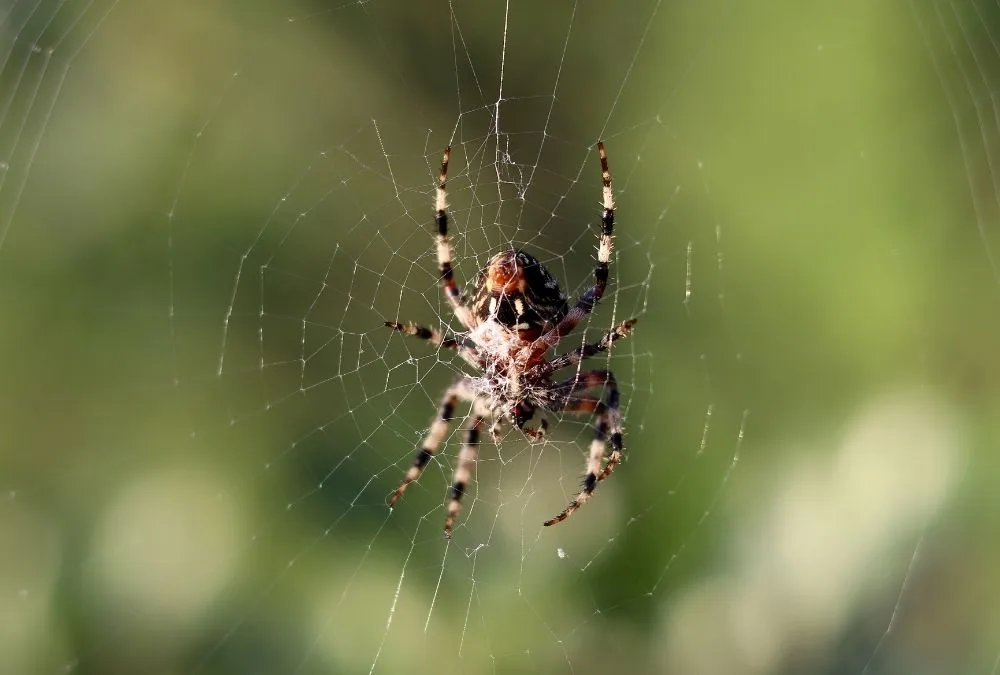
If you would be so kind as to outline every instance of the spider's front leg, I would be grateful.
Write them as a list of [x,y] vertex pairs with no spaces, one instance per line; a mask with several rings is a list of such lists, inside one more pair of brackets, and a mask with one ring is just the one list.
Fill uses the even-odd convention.
[[454,523],[461,511],[461,500],[468,486],[477,459],[479,438],[485,422],[484,417],[479,414],[474,414],[465,430],[463,442],[449,493],[449,500],[444,530],[444,537],[450,539]]
[[450,487],[444,536],[450,538],[454,523],[461,510],[461,502],[470,480],[478,452],[479,436],[483,428],[488,411],[482,398],[477,395],[470,385],[468,378],[463,377],[450,386],[443,396],[438,416],[434,420],[428,433],[418,450],[412,464],[400,484],[390,497],[389,505],[392,509],[402,496],[410,484],[417,480],[441,444],[455,415],[455,408],[460,400],[471,402],[473,406],[473,417],[465,429],[463,443]]
[[[598,484],[612,473],[620,461],[622,452],[622,431],[619,409],[619,391],[613,374],[609,371],[594,370],[569,378],[562,386],[569,394],[577,390],[594,388],[602,386],[606,387],[605,401],[589,396],[576,397],[569,395],[560,410],[567,412],[592,413],[597,417],[594,426],[594,438],[591,444],[586,471],[581,491],[559,515],[543,523],[544,527],[562,522],[587,502]],[[610,439],[612,450],[603,469],[601,467],[607,444]]]
[[463,377],[450,386],[446,391],[442,399],[437,417],[433,420],[429,431],[419,447],[412,464],[400,484],[390,497],[389,502],[390,508],[394,507],[411,483],[417,480],[426,466],[437,450],[447,433],[450,422],[454,417],[456,405],[460,399],[471,401],[475,399],[475,395],[469,390],[467,378]]

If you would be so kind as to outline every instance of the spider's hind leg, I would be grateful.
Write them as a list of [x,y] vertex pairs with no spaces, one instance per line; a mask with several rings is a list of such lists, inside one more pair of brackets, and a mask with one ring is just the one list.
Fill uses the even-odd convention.
[[452,253],[448,233],[447,175],[451,152],[450,146],[444,150],[435,196],[435,221],[437,228],[437,253],[440,283],[446,297],[459,321],[467,328],[473,328],[475,320],[471,311],[466,304],[465,298],[455,281],[452,260]]
[[568,334],[588,315],[592,312],[596,304],[603,296],[608,283],[610,258],[613,246],[615,205],[613,195],[610,172],[603,142],[599,142],[597,146],[600,160],[602,179],[602,203],[601,232],[599,238],[597,261],[594,270],[594,284],[586,290],[577,302],[556,326],[538,338],[532,346],[532,353],[541,354],[556,345],[560,338]]

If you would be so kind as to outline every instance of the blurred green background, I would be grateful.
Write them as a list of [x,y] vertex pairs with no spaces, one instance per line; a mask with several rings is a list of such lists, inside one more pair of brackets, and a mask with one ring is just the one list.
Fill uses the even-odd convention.
[[[193,2],[15,0],[0,17],[0,673],[318,673],[341,672],[990,673],[1000,659],[1000,510],[996,499],[1000,320],[1000,10],[994,2],[693,3]],[[514,434],[482,447],[476,482],[450,545],[441,540],[444,495],[457,450],[454,438],[392,514],[385,506],[459,363],[380,327],[384,320],[449,321],[436,285],[431,213],[436,164],[445,145],[455,146],[449,185],[460,279],[467,283],[491,253],[513,244],[531,249],[576,294],[590,282],[599,213],[599,170],[593,145],[607,143],[618,203],[614,285],[582,334],[594,339],[616,321],[638,315],[637,333],[609,359],[625,392],[627,460],[582,511],[555,529],[539,526],[574,494],[590,435],[586,419],[561,419],[550,442],[531,445]]]

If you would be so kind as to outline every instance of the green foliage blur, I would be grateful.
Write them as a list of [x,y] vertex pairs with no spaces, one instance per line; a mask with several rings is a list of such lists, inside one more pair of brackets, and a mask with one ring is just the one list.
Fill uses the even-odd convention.
[[[989,673],[1000,650],[1000,511],[996,503],[1000,345],[1000,8],[982,3],[544,3],[96,2],[86,8],[17,0],[0,20],[0,610],[0,673],[646,672],[731,673]],[[430,208],[441,148],[456,147],[449,186],[461,280],[469,282],[487,254],[512,243],[535,250],[572,293],[583,291],[591,273],[600,185],[594,143],[608,146],[618,206],[614,289],[586,331],[593,340],[614,321],[638,314],[636,333],[609,362],[624,385],[628,459],[582,511],[555,529],[537,525],[573,496],[591,434],[584,421],[566,419],[542,450],[509,435],[498,452],[484,443],[475,492],[450,545],[440,538],[443,498],[457,448],[455,439],[391,515],[386,504],[458,364],[381,327],[386,319],[437,325],[448,313],[436,287]]]

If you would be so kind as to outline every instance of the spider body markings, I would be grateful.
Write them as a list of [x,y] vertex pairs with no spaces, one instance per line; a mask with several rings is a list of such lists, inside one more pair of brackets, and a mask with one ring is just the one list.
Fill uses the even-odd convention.
[[[416,481],[446,436],[460,400],[472,404],[449,494],[444,534],[450,536],[475,465],[480,436],[488,420],[492,420],[491,433],[495,441],[507,421],[535,440],[543,437],[548,427],[544,416],[537,427],[527,426],[537,412],[590,414],[594,419],[594,433],[581,490],[561,513],[543,523],[546,527],[565,520],[589,499],[598,483],[610,475],[621,460],[622,432],[617,381],[610,370],[579,370],[566,379],[552,379],[557,371],[609,350],[614,342],[629,335],[636,320],[631,319],[606,332],[600,341],[586,344],[548,360],[546,355],[590,313],[605,291],[613,239],[615,206],[604,144],[598,142],[603,188],[601,230],[593,285],[571,306],[554,276],[532,255],[517,248],[495,254],[480,272],[469,304],[455,282],[448,236],[446,180],[451,148],[445,148],[436,194],[437,253],[441,287],[459,322],[466,330],[448,339],[438,330],[410,323],[386,322],[387,327],[426,340],[439,348],[452,350],[481,373],[477,376],[462,375],[446,390],[436,416],[403,480],[388,500],[393,508],[410,484]],[[608,443],[612,448],[604,462]]]

